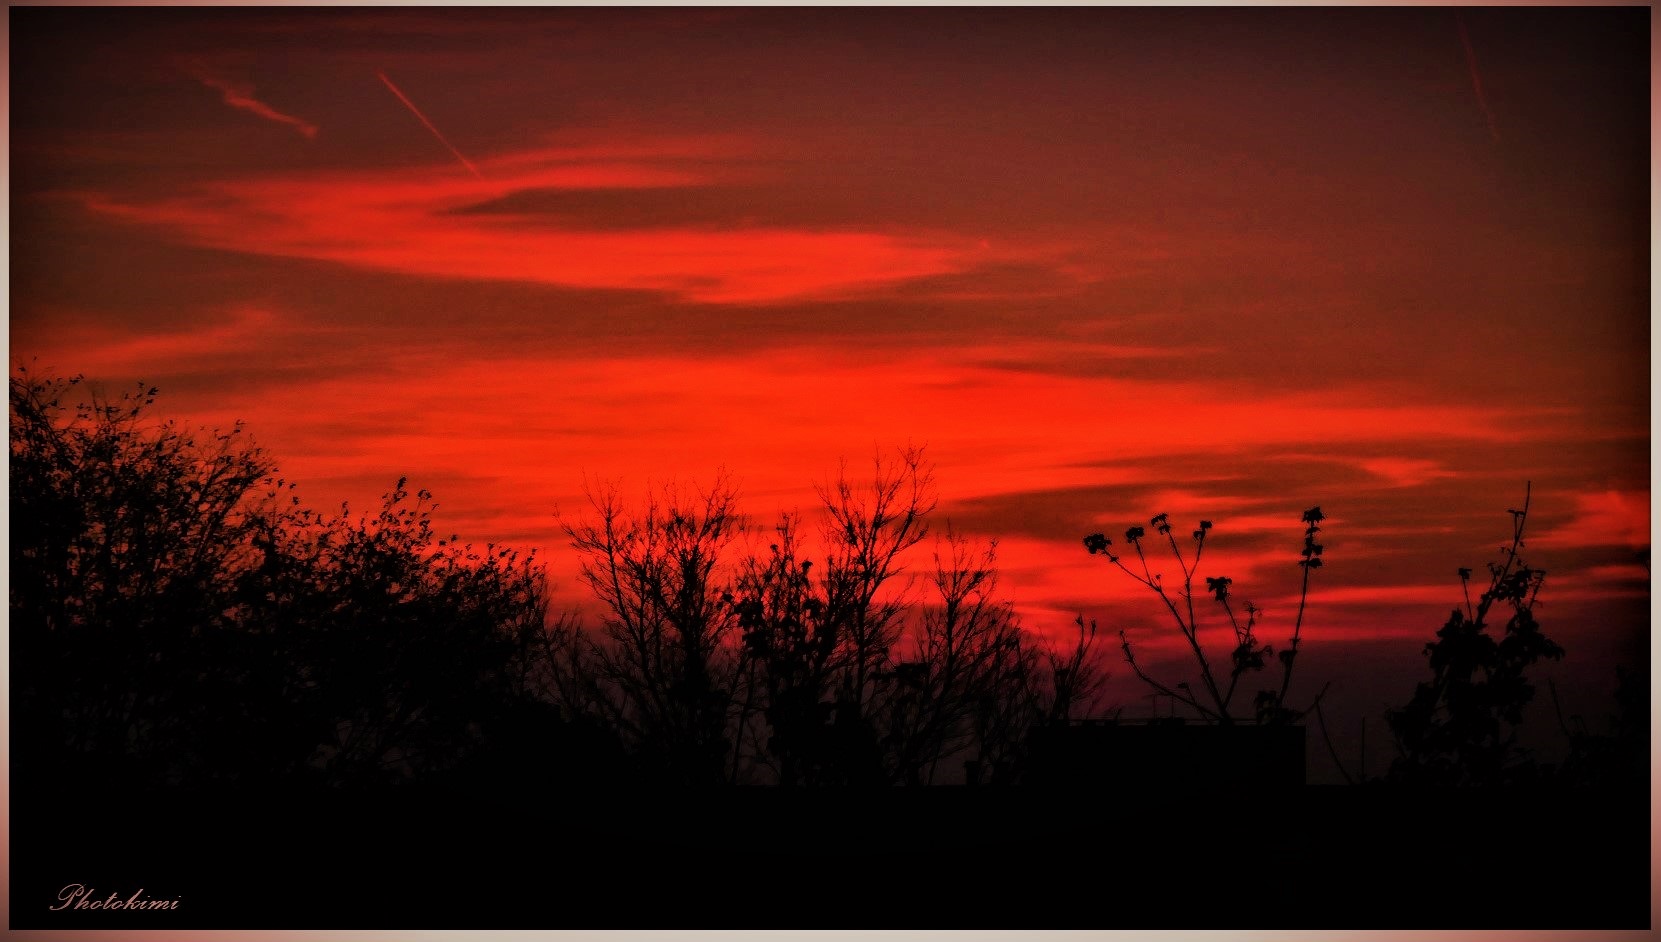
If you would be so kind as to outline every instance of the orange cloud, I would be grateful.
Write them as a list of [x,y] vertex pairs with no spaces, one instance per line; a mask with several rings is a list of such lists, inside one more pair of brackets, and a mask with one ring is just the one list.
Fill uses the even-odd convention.
[[1611,489],[1603,491],[1573,495],[1576,509],[1571,520],[1538,536],[1533,542],[1569,547],[1622,546],[1635,550],[1651,546],[1651,495],[1647,492]]
[[958,273],[1023,257],[1021,251],[990,252],[977,238],[933,231],[893,231],[879,228],[831,230],[783,225],[720,227],[669,222],[627,229],[574,225],[549,214],[501,209],[517,195],[554,191],[696,187],[734,178],[737,172],[713,170],[695,153],[709,141],[653,153],[632,141],[613,153],[590,145],[549,147],[476,161],[487,179],[462,178],[452,166],[441,165],[392,171],[337,173],[212,183],[186,195],[158,200],[129,200],[107,195],[86,195],[85,204],[97,212],[161,230],[189,244],[263,255],[326,260],[369,269],[417,275],[542,283],[569,287],[655,291],[699,302],[748,303],[841,296],[903,281]]

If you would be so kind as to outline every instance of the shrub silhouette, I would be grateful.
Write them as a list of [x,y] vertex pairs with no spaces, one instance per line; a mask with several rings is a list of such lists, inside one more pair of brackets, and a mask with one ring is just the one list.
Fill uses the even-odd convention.
[[[77,765],[119,778],[165,780],[242,771],[262,764],[292,733],[270,715],[281,694],[284,680],[268,667],[269,640],[240,632],[225,612],[236,604],[240,582],[255,568],[257,523],[246,498],[274,468],[244,437],[240,426],[202,442],[170,423],[151,425],[145,414],[157,391],[142,385],[112,400],[93,393],[72,407],[67,400],[86,391],[80,379],[36,379],[21,368],[11,379],[11,615],[14,673],[14,760],[19,770],[47,773]],[[222,743],[217,756],[202,755],[200,743]]]
[[[1528,566],[1520,556],[1532,489],[1519,509],[1509,510],[1514,525],[1510,545],[1501,548],[1501,560],[1488,564],[1490,579],[1474,605],[1469,596],[1471,569],[1458,570],[1465,597],[1463,608],[1456,608],[1425,650],[1433,677],[1417,685],[1411,701],[1386,715],[1399,752],[1389,769],[1388,778],[1402,782],[1444,785],[1486,785],[1507,784],[1537,778],[1542,770],[1516,743],[1516,730],[1535,691],[1524,672],[1542,658],[1561,659],[1564,650],[1544,635],[1532,612],[1546,572]],[[1490,633],[1489,615],[1497,604],[1507,616],[1501,638]]]
[[422,489],[412,500],[401,478],[375,515],[351,519],[348,509],[328,518],[303,510],[265,522],[259,545],[265,558],[243,587],[249,603],[242,615],[243,625],[284,639],[289,662],[303,676],[297,703],[320,732],[309,760],[331,781],[368,784],[423,776],[459,765],[480,746],[491,725],[531,694],[527,662],[547,615],[545,576],[535,557],[490,544],[482,552],[437,536],[431,523],[432,495]]
[[[1261,643],[1256,633],[1259,610],[1247,601],[1237,613],[1232,596],[1233,579],[1225,576],[1206,577],[1206,591],[1226,614],[1234,636],[1226,687],[1219,679],[1200,639],[1194,586],[1208,538],[1214,526],[1203,519],[1192,532],[1193,557],[1185,556],[1175,537],[1167,514],[1159,513],[1148,522],[1166,542],[1184,577],[1174,599],[1161,576],[1150,567],[1144,545],[1148,532],[1141,526],[1132,526],[1125,531],[1125,541],[1135,553],[1140,573],[1113,551],[1111,540],[1099,533],[1084,537],[1085,549],[1092,555],[1098,555],[1158,596],[1188,646],[1198,668],[1202,692],[1196,693],[1188,683],[1167,684],[1150,676],[1136,660],[1135,651],[1125,631],[1120,630],[1121,648],[1135,675],[1156,692],[1188,706],[1209,721],[1228,726],[1242,720],[1231,709],[1240,680],[1247,674],[1261,672],[1276,655],[1271,646]],[[1325,689],[1313,699],[1310,709],[1292,710],[1285,705],[1299,648],[1311,573],[1322,566],[1324,546],[1316,540],[1325,516],[1317,506],[1303,512],[1302,522],[1306,525],[1300,563],[1303,573],[1297,617],[1288,643],[1278,654],[1282,674],[1277,687],[1261,689],[1253,700],[1253,719],[1260,724],[1292,724],[1318,705]]]
[[[770,766],[780,784],[845,782],[875,777],[879,768],[872,735],[861,719],[854,698],[834,696],[847,664],[844,629],[851,612],[836,604],[846,599],[832,588],[838,579],[812,575],[813,561],[800,557],[797,516],[787,514],[777,527],[778,537],[765,556],[754,554],[744,561],[732,591],[726,595],[738,615],[746,689],[738,720],[738,740],[751,739],[750,763]],[[742,748],[734,754],[735,774],[744,758]]]
[[111,401],[76,380],[36,379],[21,368],[11,380],[12,642],[15,661],[13,758],[21,781],[37,785],[94,780],[138,786],[299,783],[368,784],[417,778],[460,764],[528,695],[528,666],[547,606],[540,564],[492,546],[483,554],[433,538],[426,492],[411,507],[402,480],[375,517],[323,516],[305,509],[270,461],[235,428],[201,437],[147,416],[157,390],[142,386]]

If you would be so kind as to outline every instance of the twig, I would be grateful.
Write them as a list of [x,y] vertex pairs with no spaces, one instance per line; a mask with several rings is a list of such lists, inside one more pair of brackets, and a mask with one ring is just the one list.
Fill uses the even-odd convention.
[[1181,695],[1155,680],[1144,672],[1134,658],[1131,647],[1125,632],[1121,630],[1121,647],[1125,654],[1128,662],[1138,677],[1161,693],[1192,707],[1202,714],[1220,720],[1224,719],[1221,715],[1199,704],[1194,698]]
[[1316,713],[1323,739],[1335,765],[1347,784],[1354,785],[1354,781],[1343,765],[1329,736],[1321,706],[1321,701],[1330,686],[1330,681],[1316,697],[1312,705]]
[[1558,724],[1566,739],[1573,741],[1573,737],[1564,720],[1554,679],[1548,677],[1547,681],[1552,700],[1554,711]]

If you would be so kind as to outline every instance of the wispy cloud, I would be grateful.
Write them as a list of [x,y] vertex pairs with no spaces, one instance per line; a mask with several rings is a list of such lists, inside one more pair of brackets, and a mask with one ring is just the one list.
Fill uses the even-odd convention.
[[[757,226],[739,218],[724,226],[666,220],[631,228],[593,228],[552,215],[512,207],[515,195],[565,191],[708,186],[747,172],[698,155],[712,144],[701,139],[683,147],[671,138],[658,154],[629,139],[612,153],[593,147],[545,147],[479,160],[487,179],[461,179],[445,165],[240,180],[205,185],[184,196],[142,201],[97,194],[85,200],[92,209],[169,232],[185,243],[262,255],[319,259],[369,269],[427,276],[531,282],[569,287],[653,291],[697,302],[762,303],[784,299],[847,296],[891,284],[1027,260],[1031,248],[989,249],[979,238],[945,231],[874,226],[831,230],[783,222]],[[465,211],[493,202],[507,211]],[[740,167],[745,154],[728,154]]]
[[1395,456],[1384,456],[1361,460],[1360,466],[1369,473],[1385,481],[1392,487],[1414,487],[1436,478],[1453,477],[1453,473],[1441,467],[1436,461]]
[[318,126],[301,118],[277,110],[254,96],[254,89],[252,85],[236,82],[211,73],[201,68],[193,68],[193,76],[204,85],[219,92],[224,103],[234,108],[243,110],[270,121],[291,126],[308,139],[314,139],[320,130]]
[[1540,535],[1540,540],[1571,547],[1625,547],[1635,550],[1649,547],[1651,535],[1651,494],[1641,491],[1609,489],[1573,495],[1576,508],[1574,514]]
[[211,312],[204,323],[171,330],[118,330],[105,323],[61,314],[50,343],[31,345],[90,375],[152,375],[159,371],[175,372],[210,371],[224,364],[257,356],[269,365],[279,365],[277,354],[302,345],[310,347],[321,337],[338,334],[332,329],[299,324],[264,305],[240,304]]

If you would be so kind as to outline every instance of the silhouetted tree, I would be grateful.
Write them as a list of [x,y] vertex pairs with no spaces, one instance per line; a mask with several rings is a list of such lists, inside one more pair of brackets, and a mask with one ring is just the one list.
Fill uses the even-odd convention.
[[[870,482],[852,483],[844,468],[833,484],[818,489],[826,520],[820,533],[824,554],[819,566],[801,557],[798,516],[783,516],[767,556],[753,556],[744,564],[729,599],[742,624],[743,677],[750,686],[738,716],[740,748],[748,741],[752,766],[768,769],[781,783],[866,784],[885,782],[895,776],[900,736],[893,723],[926,668],[896,662],[911,600],[900,582],[906,552],[927,537],[926,518],[935,505],[931,470],[924,464],[920,448],[876,457]],[[751,721],[758,717],[765,722],[765,733]],[[734,755],[735,771],[743,757]]]
[[895,765],[900,780],[911,783],[933,782],[941,762],[973,754],[966,767],[968,781],[978,783],[983,773],[993,780],[1008,780],[1019,767],[1021,745],[1026,732],[1039,721],[1064,722],[1076,713],[1090,713],[1105,676],[1092,654],[1093,633],[1082,633],[1074,647],[1063,652],[1042,644],[1024,632],[1010,602],[996,596],[996,543],[977,548],[950,530],[935,550],[934,597],[925,608],[916,643],[917,655],[906,696],[898,700],[893,732],[898,748]]
[[[1510,544],[1501,548],[1501,560],[1489,564],[1490,581],[1473,606],[1469,591],[1471,569],[1457,571],[1465,594],[1464,607],[1453,609],[1447,622],[1424,649],[1432,672],[1431,680],[1419,683],[1410,702],[1387,713],[1387,720],[1399,750],[1388,774],[1393,781],[1454,785],[1493,785],[1535,778],[1541,770],[1517,743],[1516,729],[1534,692],[1524,673],[1541,658],[1560,659],[1564,651],[1542,633],[1532,612],[1546,572],[1528,566],[1520,556],[1532,489],[1520,509],[1510,509],[1514,529]],[[1501,638],[1490,633],[1489,615],[1497,604],[1507,616]]]
[[726,640],[737,621],[721,587],[723,559],[743,523],[735,510],[736,491],[724,479],[705,492],[690,497],[667,489],[661,497],[651,497],[638,515],[625,511],[615,490],[590,496],[597,521],[566,524],[566,531],[581,558],[581,578],[604,607],[603,636],[576,634],[567,639],[564,690],[579,697],[568,706],[579,713],[593,710],[622,735],[650,777],[681,784],[713,784],[725,780],[728,714],[734,695],[738,662]]
[[804,549],[800,515],[786,514],[778,521],[766,549],[737,554],[733,543],[741,529],[732,488],[724,483],[690,500],[668,493],[649,500],[641,513],[626,512],[613,491],[592,499],[596,519],[566,527],[583,560],[583,578],[605,610],[600,632],[584,632],[573,619],[556,623],[543,635],[545,688],[571,718],[585,716],[621,732],[645,775],[656,781],[836,784],[927,783],[962,759],[976,776],[1007,778],[1013,773],[1023,732],[1051,712],[1075,709],[1096,686],[1086,642],[1064,655],[1047,651],[1021,629],[1009,603],[995,598],[994,553],[950,534],[938,544],[930,597],[919,596],[905,572],[910,552],[924,539],[936,497],[919,449],[878,457],[871,481],[855,485],[844,472],[820,493],[824,517],[815,560]]
[[746,690],[738,713],[732,775],[750,777],[756,767],[768,767],[780,784],[819,783],[846,780],[848,763],[836,723],[842,719],[842,733],[848,728],[842,713],[852,707],[840,706],[832,696],[833,678],[844,663],[844,647],[840,642],[844,614],[830,607],[824,579],[812,576],[813,561],[801,558],[798,542],[798,517],[786,514],[776,529],[778,536],[766,555],[752,554],[743,563],[732,591],[726,597],[735,609],[741,633],[741,671]]
[[1020,664],[1021,632],[1011,604],[995,596],[995,545],[977,549],[951,531],[936,545],[933,586],[938,602],[925,608],[917,634],[915,660],[899,666],[892,676],[902,694],[894,700],[890,734],[895,743],[895,771],[902,782],[917,783],[933,780],[938,763],[960,755],[973,744],[977,729],[973,721],[984,697],[996,697],[1024,665]]
[[881,591],[901,572],[903,555],[927,536],[926,518],[936,506],[932,469],[924,464],[921,448],[906,448],[894,460],[875,459],[873,478],[865,488],[852,483],[844,470],[832,487],[820,489],[821,501],[829,517],[826,527],[828,604],[840,612],[846,628],[842,641],[849,657],[843,684],[863,707],[872,693],[870,673],[886,659],[900,637],[904,602],[897,592],[884,598]]
[[820,489],[826,517],[822,566],[803,557],[796,516],[782,518],[768,552],[748,559],[732,592],[742,626],[745,693],[740,712],[740,742],[756,767],[770,770],[780,782],[925,784],[964,776],[970,782],[1015,780],[1027,731],[1045,718],[1084,708],[1100,687],[1101,674],[1086,636],[1068,652],[1057,652],[1023,630],[1010,603],[996,596],[995,545],[977,546],[949,530],[936,541],[933,571],[922,594],[905,574],[909,552],[927,537],[928,519],[936,504],[931,473],[917,448],[878,458],[871,481],[854,485],[844,471],[833,486]]
[[1042,712],[1046,723],[1063,725],[1075,719],[1087,719],[1100,711],[1102,692],[1109,675],[1095,647],[1097,629],[1094,622],[1088,623],[1080,616],[1075,619],[1078,639],[1067,649],[1046,648],[1044,656],[1051,679],[1051,693]]
[[911,579],[903,575],[907,553],[928,536],[927,518],[937,504],[932,471],[919,447],[907,447],[890,456],[878,455],[873,461],[871,479],[856,484],[844,468],[831,485],[818,490],[826,518],[821,535],[827,550],[823,580],[827,618],[836,628],[838,651],[833,732],[844,782],[871,783],[891,780],[897,773],[893,759],[898,750],[900,733],[893,727],[897,712],[926,672],[924,665],[900,663],[899,643],[904,631]]

